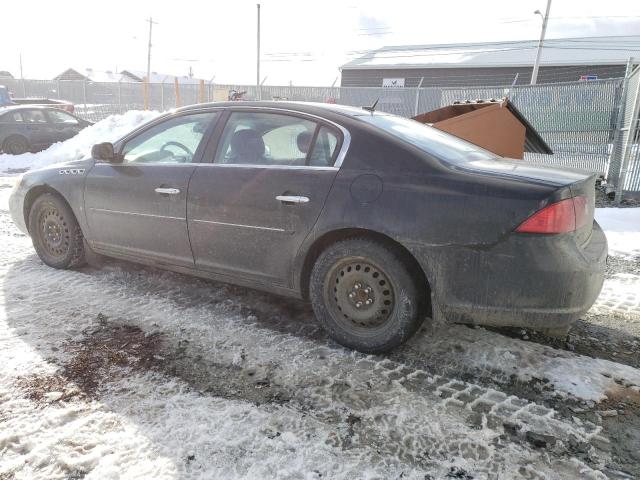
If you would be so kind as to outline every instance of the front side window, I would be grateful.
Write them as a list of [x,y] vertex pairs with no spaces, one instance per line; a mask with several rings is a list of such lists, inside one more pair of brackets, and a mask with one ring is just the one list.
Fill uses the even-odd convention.
[[[327,166],[332,165],[333,154],[338,138],[325,127],[319,125],[315,122],[304,118],[284,114],[266,113],[234,112],[230,116],[224,129],[215,159],[216,164],[241,164],[275,166]],[[328,143],[320,148],[317,133],[322,133],[323,142]],[[331,147],[331,137],[335,141]]]
[[34,124],[38,124],[47,123],[47,120],[44,114],[41,110],[26,110],[21,112],[25,123]]
[[196,151],[209,127],[216,116],[217,112],[207,112],[180,116],[169,119],[145,131],[127,142],[122,149],[123,162],[136,164],[153,163],[167,163],[172,164],[193,162]]
[[11,112],[4,115],[0,116],[0,123],[22,123],[23,121],[22,115],[18,112]]
[[64,112],[57,110],[48,110],[48,114],[51,121],[56,124],[76,125],[79,123],[76,118]]

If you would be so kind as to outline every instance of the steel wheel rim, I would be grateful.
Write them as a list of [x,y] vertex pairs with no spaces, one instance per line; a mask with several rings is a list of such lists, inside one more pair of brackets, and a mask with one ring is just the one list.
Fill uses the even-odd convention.
[[69,228],[64,218],[56,208],[48,207],[39,217],[39,225],[41,241],[43,247],[47,254],[53,257],[63,257],[67,252],[69,248],[70,240]]
[[392,315],[395,308],[396,296],[393,284],[386,272],[376,265],[366,259],[351,257],[343,260],[335,264],[328,273],[326,289],[326,297],[333,317],[343,326],[349,330],[363,334],[376,332],[385,327]]

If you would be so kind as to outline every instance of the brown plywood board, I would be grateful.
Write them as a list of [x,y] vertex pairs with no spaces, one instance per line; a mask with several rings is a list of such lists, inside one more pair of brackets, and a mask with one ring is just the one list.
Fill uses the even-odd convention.
[[436,122],[432,126],[482,147],[499,155],[512,158],[523,159],[524,151],[526,128],[509,110],[498,103],[484,104],[483,108],[471,110],[459,115]]

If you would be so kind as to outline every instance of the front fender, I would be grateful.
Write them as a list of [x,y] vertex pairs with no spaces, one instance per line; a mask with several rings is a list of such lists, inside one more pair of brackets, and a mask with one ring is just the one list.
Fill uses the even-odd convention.
[[85,179],[93,164],[93,160],[82,160],[48,167],[44,169],[32,171],[25,174],[10,196],[10,211],[15,224],[24,232],[28,234],[28,219],[30,207],[34,200],[43,193],[51,192],[60,195],[68,204],[72,210],[83,232],[88,232],[83,200]]

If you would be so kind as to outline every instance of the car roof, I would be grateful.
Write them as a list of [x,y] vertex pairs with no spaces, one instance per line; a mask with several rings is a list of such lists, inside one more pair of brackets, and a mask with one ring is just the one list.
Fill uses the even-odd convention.
[[29,109],[56,110],[60,110],[62,109],[50,106],[33,104],[22,104],[18,105],[9,105],[0,107],[0,113],[4,113],[8,111],[12,111],[25,109]]
[[[261,108],[277,108],[287,110],[297,111],[303,113],[318,114],[323,110],[332,113],[336,113],[352,117],[373,115],[371,112],[362,108],[331,103],[291,101],[225,101],[223,102],[214,102],[191,105],[180,108],[176,110],[181,112],[211,107],[231,107],[240,108],[244,107]],[[382,112],[375,112],[374,115],[389,115]]]

